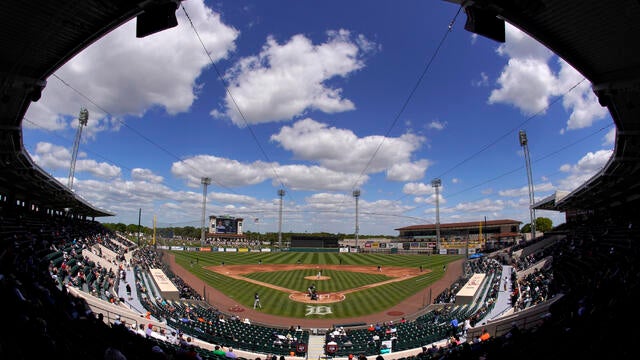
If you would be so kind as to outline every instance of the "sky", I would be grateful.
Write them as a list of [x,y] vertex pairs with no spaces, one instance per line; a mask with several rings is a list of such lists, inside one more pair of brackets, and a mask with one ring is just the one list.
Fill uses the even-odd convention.
[[[138,40],[135,35],[135,19],[104,36],[61,67],[48,81],[41,100],[31,105],[22,122],[24,146],[38,165],[67,185],[80,109],[87,108],[90,118],[81,135],[72,188],[77,194],[99,208],[117,215],[96,219],[102,222],[137,224],[140,212],[142,225],[162,227],[200,226],[203,210],[203,177],[212,178],[206,194],[206,215],[228,215],[244,219],[244,231],[356,233],[356,214],[360,235],[398,235],[397,228],[419,224],[435,224],[437,208],[441,223],[509,219],[530,223],[528,182],[524,151],[517,134],[526,131],[536,202],[556,191],[573,191],[606,165],[614,147],[615,127],[608,111],[599,105],[589,82],[571,66],[530,37],[507,23],[505,44],[464,31],[465,15],[456,4],[438,0],[368,1],[219,1],[185,0],[177,10],[178,26]],[[564,222],[564,213],[538,210],[537,216],[549,217],[557,225]],[[437,204],[432,180],[441,179]],[[282,199],[282,226],[278,221]],[[356,210],[355,189],[360,191]]]

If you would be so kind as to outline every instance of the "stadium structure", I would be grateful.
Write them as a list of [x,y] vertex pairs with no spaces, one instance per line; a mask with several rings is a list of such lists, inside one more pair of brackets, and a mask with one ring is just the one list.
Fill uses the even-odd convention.
[[[153,249],[137,249],[136,244],[107,231],[94,219],[114,214],[90,204],[35,164],[22,143],[23,118],[31,103],[39,100],[50,76],[77,53],[122,24],[137,17],[139,38],[176,25],[177,2],[168,0],[130,1],[36,1],[4,3],[0,18],[0,196],[0,282],[6,333],[0,341],[0,356],[10,359],[57,358],[109,359],[192,358],[223,359],[208,348],[212,343],[247,346],[238,356],[245,359],[277,353],[292,358],[309,358],[310,329],[292,329],[296,334],[295,346],[274,348],[272,344],[246,343],[245,339],[275,339],[288,342],[287,331],[275,326],[248,324],[228,318],[203,304],[148,298],[144,310],[123,306],[128,298],[154,283],[145,271],[159,259]],[[454,344],[446,331],[458,332],[456,311],[466,310],[451,299],[456,293],[463,297],[460,303],[473,303],[486,278],[495,272],[490,254],[480,260],[467,263],[478,276],[472,276],[435,299],[438,304],[451,304],[389,328],[391,334],[402,332],[403,337],[393,339],[372,324],[366,329],[353,329],[348,343],[328,340],[326,357],[341,357],[360,345],[363,356],[391,359],[460,358],[631,358],[636,351],[632,342],[637,334],[635,307],[640,285],[638,277],[638,223],[640,151],[640,9],[639,1],[483,0],[474,1],[450,0],[452,6],[464,6],[467,30],[503,42],[506,20],[554,51],[589,80],[601,104],[607,107],[617,128],[614,153],[602,170],[568,195],[544,203],[545,208],[573,214],[572,221],[524,248],[503,249],[514,259],[515,278],[510,284],[528,295],[512,294],[516,311],[503,321],[486,321],[480,327],[465,328],[466,342]],[[219,327],[205,342],[197,338],[204,333],[186,325],[188,316],[196,316],[201,327],[211,323]],[[197,298],[195,290],[174,277],[183,298]],[[376,332],[373,348],[355,334]],[[557,296],[539,299],[532,289],[544,288]],[[407,346],[406,351],[389,352],[395,340]],[[504,282],[499,278],[487,288],[497,292]],[[135,273],[127,266],[144,256]],[[135,285],[130,295],[123,290],[126,281]],[[439,339],[446,342],[421,350]],[[171,324],[164,319],[176,317],[179,321]]]
[[[522,237],[519,231],[520,221],[507,219],[487,220],[472,222],[415,225],[394,229],[399,231],[399,238],[405,242],[405,248],[416,248],[425,246],[436,251],[440,251],[444,254],[451,253],[462,254],[470,248],[474,250],[500,248],[517,243]],[[436,239],[438,231],[440,235],[440,249],[436,249]]]

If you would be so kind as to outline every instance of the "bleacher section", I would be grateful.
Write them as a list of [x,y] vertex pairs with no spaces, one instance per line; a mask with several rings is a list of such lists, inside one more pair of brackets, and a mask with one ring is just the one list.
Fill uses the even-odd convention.
[[[515,308],[494,319],[486,317],[491,312],[500,289],[502,264],[488,257],[466,262],[464,274],[484,273],[486,277],[473,304],[455,305],[455,293],[468,278],[457,281],[446,291],[436,297],[437,301],[414,320],[363,328],[336,329],[324,339],[338,344],[334,357],[363,354],[373,357],[382,351],[381,344],[386,341],[392,342],[393,352],[387,356],[417,357],[420,347],[437,343],[435,354],[451,351],[455,335],[470,347],[467,351],[481,351],[475,340],[485,329],[493,338],[487,344],[497,344],[506,349],[518,348],[540,354],[541,350],[514,340],[514,324],[520,333],[536,340],[543,331],[554,335],[545,340],[553,346],[570,343],[574,351],[587,334],[582,326],[613,316],[626,318],[637,295],[638,285],[635,258],[638,253],[638,243],[629,240],[638,237],[637,232],[627,226],[596,227],[590,231],[581,228],[535,252],[529,252],[528,259],[538,259],[537,255],[549,254],[543,258],[545,266],[540,266],[540,261],[520,262],[530,267],[512,273],[512,295]],[[13,272],[10,278],[4,277],[2,282],[4,298],[17,313],[6,317],[11,323],[19,324],[20,313],[35,311],[19,299],[24,296],[35,298],[43,295],[46,300],[33,303],[42,304],[62,300],[67,293],[74,296],[72,311],[66,320],[58,318],[46,322],[51,329],[46,336],[55,338],[58,343],[66,342],[54,334],[88,334],[83,325],[69,323],[70,319],[96,320],[117,332],[113,323],[116,315],[128,326],[152,325],[155,333],[174,331],[190,338],[192,346],[201,345],[197,350],[204,359],[213,358],[210,350],[213,343],[238,349],[238,353],[250,357],[254,354],[303,355],[297,345],[308,345],[309,331],[257,325],[223,313],[203,301],[192,298],[192,290],[186,289],[179,300],[169,300],[161,297],[146,271],[150,267],[139,263],[139,255],[157,257],[153,250],[138,249],[135,257],[136,293],[148,314],[133,311],[112,295],[114,287],[120,286],[118,273],[102,265],[101,260],[83,254],[97,242],[119,254],[118,245],[109,241],[109,236],[96,223],[88,223],[75,229],[67,226],[64,238],[44,235],[43,228],[55,228],[61,224],[33,221],[11,229],[16,232],[8,235],[14,252],[4,252],[2,266],[5,274],[9,265]],[[156,334],[150,341],[175,354],[183,347]],[[617,324],[606,321],[597,325],[606,331],[598,334],[599,339],[612,341]],[[16,341],[12,335],[2,340],[10,358],[25,358],[21,351],[5,344]],[[466,318],[472,323],[465,340],[461,326]],[[49,282],[37,279],[38,287],[28,286],[37,274],[43,274]],[[167,273],[168,278],[179,282],[173,273]],[[125,347],[130,354],[136,354],[135,350]],[[104,329],[90,332],[100,335]],[[16,288],[21,296],[16,298]]]

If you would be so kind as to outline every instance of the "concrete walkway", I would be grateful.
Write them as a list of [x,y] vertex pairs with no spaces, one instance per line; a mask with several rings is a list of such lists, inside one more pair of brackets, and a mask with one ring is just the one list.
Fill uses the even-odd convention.
[[511,305],[511,280],[512,267],[507,265],[503,265],[499,291],[494,307],[480,323],[480,324],[484,325],[489,320],[493,320],[506,314],[513,309]]
[[[125,300],[125,304],[131,309],[141,314],[145,314],[147,312],[142,304],[139,300],[137,291],[135,275],[133,270],[126,270],[126,281],[119,280],[118,289],[118,296]],[[127,295],[126,288],[127,283],[131,286],[131,298]]]
[[310,335],[309,338],[307,353],[307,359],[312,360],[317,360],[322,358],[326,355],[324,353],[324,349],[325,337],[322,335]]

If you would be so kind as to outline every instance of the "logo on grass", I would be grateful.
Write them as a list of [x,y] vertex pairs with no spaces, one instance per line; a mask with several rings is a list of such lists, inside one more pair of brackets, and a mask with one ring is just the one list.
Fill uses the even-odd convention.
[[305,316],[316,315],[324,316],[325,315],[332,314],[332,312],[331,307],[327,306],[317,306],[307,305],[306,308],[306,312]]

